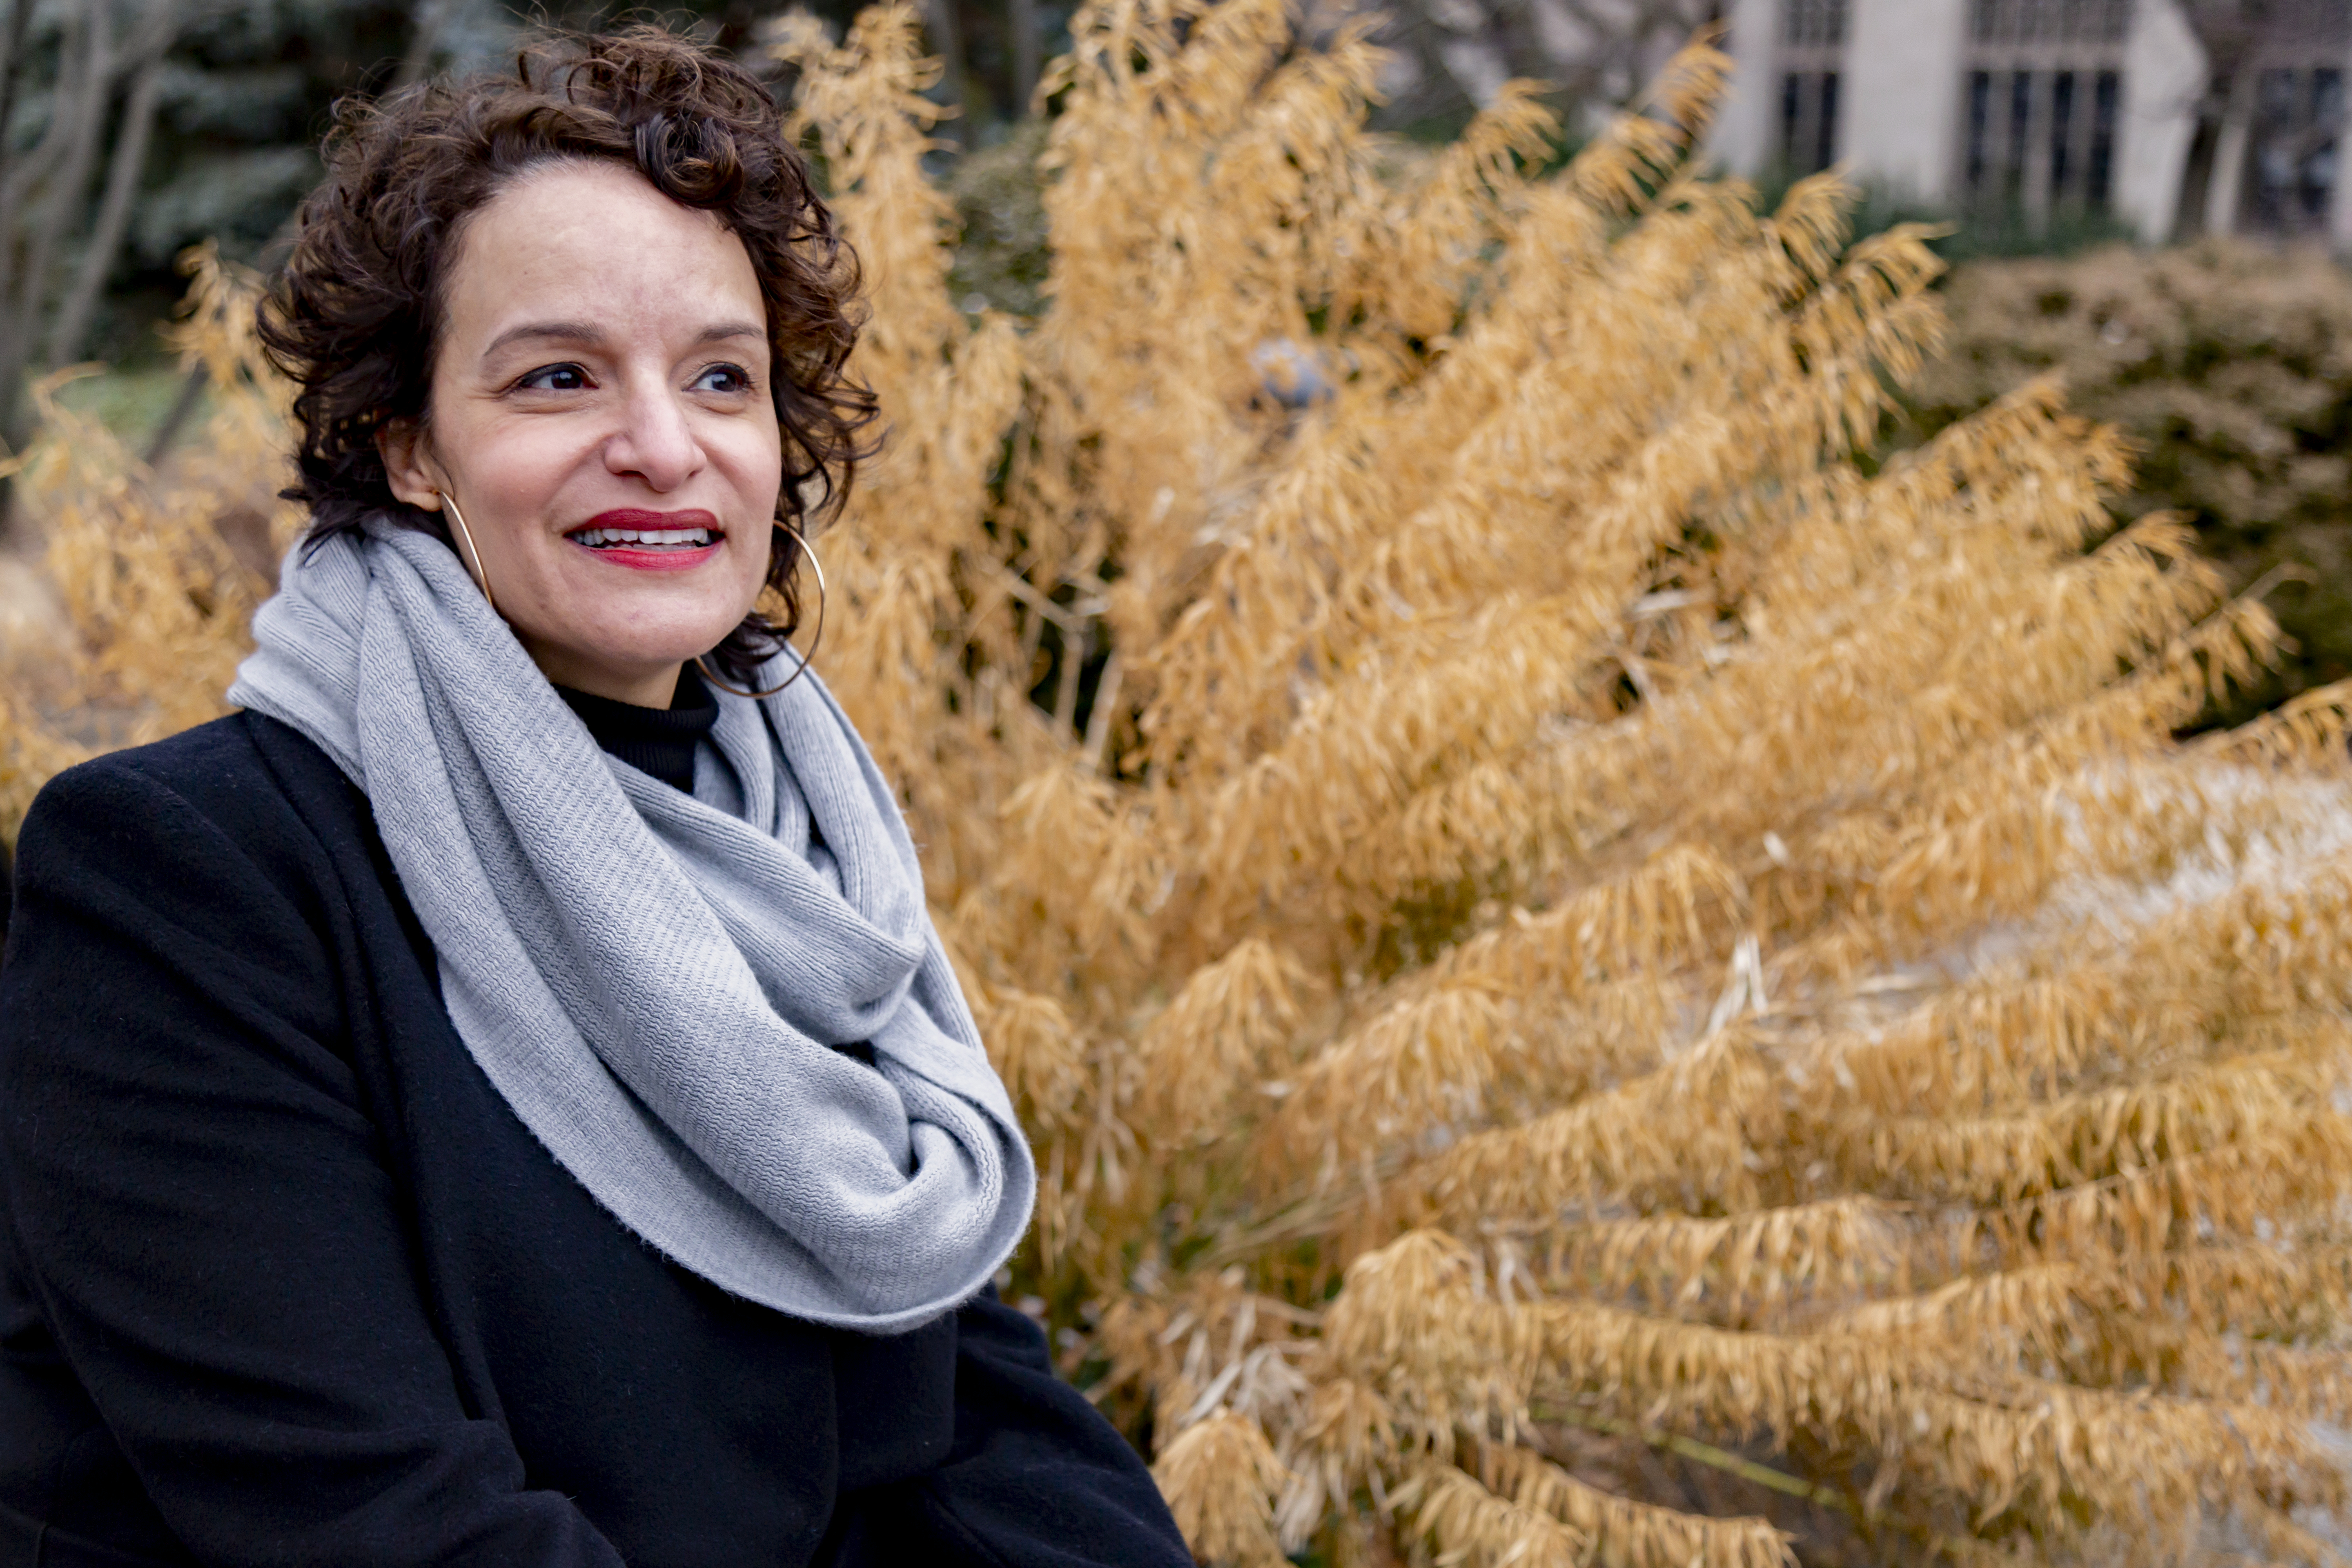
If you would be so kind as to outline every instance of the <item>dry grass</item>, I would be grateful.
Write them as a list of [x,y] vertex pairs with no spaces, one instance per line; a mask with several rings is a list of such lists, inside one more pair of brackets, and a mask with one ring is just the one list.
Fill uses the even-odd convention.
[[[1007,1292],[1044,1317],[1096,1398],[1139,1439],[1204,1560],[1738,1566],[1816,1559],[2191,1562],[2231,1542],[2273,1561],[2326,1561],[2305,1525],[2344,1500],[2342,1473],[2312,1431],[2348,1402],[2352,824],[2344,688],[2187,747],[2172,731],[2276,653],[2267,613],[2227,599],[2179,523],[2154,515],[2095,545],[2127,470],[2117,438],[2031,384],[1881,468],[1853,459],[1943,331],[1931,257],[1910,231],[1847,243],[1838,185],[1808,181],[1772,214],[1685,167],[1724,62],[1688,51],[1638,116],[1549,178],[1521,175],[1542,114],[1507,94],[1452,150],[1395,174],[1361,124],[1376,60],[1357,37],[1297,53],[1278,3],[1117,1],[1081,11],[1044,159],[1053,265],[1036,319],[966,313],[950,291],[952,209],[919,167],[928,122],[911,11],[874,10],[843,45],[796,21],[776,35],[877,296],[861,362],[893,418],[890,451],[824,544],[835,604],[823,667],[905,793],[943,930],[1040,1152],[1042,1208]],[[276,392],[247,374],[192,468],[158,493],[100,441],[52,443],[29,473],[79,639],[46,712],[127,714],[131,739],[215,711],[256,590],[212,526],[270,486]],[[15,800],[76,744],[15,694],[0,738]],[[234,361],[236,314],[209,311],[194,341]],[[1329,393],[1286,406],[1302,369]]]

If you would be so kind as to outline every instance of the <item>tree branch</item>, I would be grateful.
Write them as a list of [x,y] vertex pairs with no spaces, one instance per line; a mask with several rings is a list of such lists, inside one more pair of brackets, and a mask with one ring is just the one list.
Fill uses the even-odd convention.
[[[43,143],[56,140],[61,151],[47,203],[26,237],[21,270],[12,280],[14,297],[5,300],[5,333],[0,333],[0,439],[12,448],[22,445],[21,386],[58,235],[72,228],[89,179],[103,109],[110,94],[115,67],[110,0],[93,0],[78,13],[82,47],[73,68],[61,68],[50,124]],[[13,239],[13,226],[0,226],[0,240]],[[14,217],[8,204],[0,203],[0,216]]]
[[[53,368],[79,356],[97,302],[126,231],[139,182],[144,169],[160,95],[163,55],[171,34],[156,29],[129,92],[100,205],[76,278],[55,319],[45,357]],[[168,17],[177,9],[173,0],[155,0],[149,16]]]

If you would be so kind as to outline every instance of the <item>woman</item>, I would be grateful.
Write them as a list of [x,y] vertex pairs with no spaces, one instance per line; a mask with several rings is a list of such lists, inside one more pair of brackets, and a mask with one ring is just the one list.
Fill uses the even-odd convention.
[[845,482],[868,405],[842,372],[854,335],[854,268],[753,78],[677,38],[645,29],[535,47],[510,78],[427,89],[345,118],[265,322],[266,342],[299,385],[299,494],[312,515],[231,695],[243,713],[63,774],[41,795],[21,835],[17,908],[0,987],[0,1564],[1171,1563],[1189,1560],[1146,1471],[1085,1400],[1054,1379],[1039,1331],[989,1289],[1027,1224],[1034,1170],[927,917],[914,850],[886,784],[830,696],[752,604],[771,585],[793,602],[802,509]]

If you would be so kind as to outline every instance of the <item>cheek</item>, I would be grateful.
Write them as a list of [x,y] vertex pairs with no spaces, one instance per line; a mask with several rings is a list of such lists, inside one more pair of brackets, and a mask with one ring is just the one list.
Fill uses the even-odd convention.
[[782,451],[781,438],[773,432],[746,432],[729,458],[735,486],[743,496],[747,508],[759,516],[773,516],[782,480]]
[[767,525],[773,517],[782,484],[782,443],[774,432],[740,426],[730,432],[722,449],[712,454],[728,473],[730,489],[737,493],[745,521],[756,531],[757,544],[745,553],[743,567],[748,591],[755,595],[763,584],[775,542],[775,534]]
[[495,432],[466,453],[465,476],[467,486],[501,525],[498,531],[534,536],[541,532],[537,521],[554,506],[566,482],[581,466],[580,441],[566,439],[558,421],[545,421],[539,426]]
[[740,570],[739,585],[747,614],[766,586],[768,567],[773,558],[776,542],[773,531],[761,535],[751,550],[745,551]]

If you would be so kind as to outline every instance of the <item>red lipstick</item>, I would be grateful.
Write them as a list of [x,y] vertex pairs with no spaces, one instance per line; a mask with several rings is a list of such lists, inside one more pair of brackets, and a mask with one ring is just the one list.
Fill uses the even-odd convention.
[[668,572],[689,570],[711,557],[725,538],[715,514],[700,510],[661,512],[641,509],[614,509],[600,513],[566,533],[567,540],[604,562],[635,571]]

